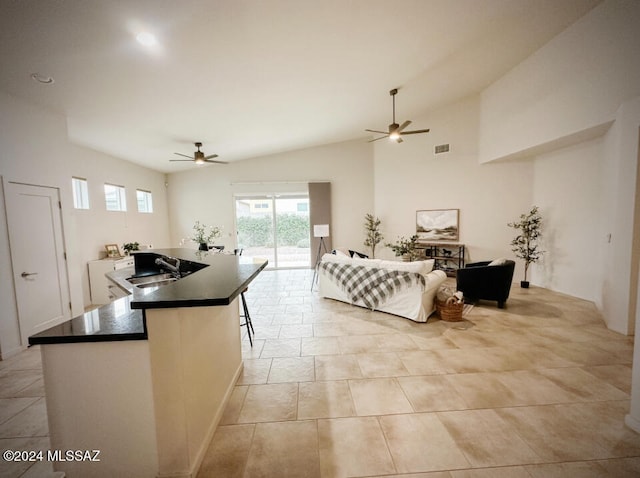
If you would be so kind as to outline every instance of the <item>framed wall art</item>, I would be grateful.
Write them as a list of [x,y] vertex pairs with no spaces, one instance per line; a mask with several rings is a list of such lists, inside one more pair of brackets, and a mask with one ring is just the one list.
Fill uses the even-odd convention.
[[419,241],[427,242],[428,241],[457,241],[459,238],[459,209],[437,209],[433,210],[420,210],[416,212],[416,231]]

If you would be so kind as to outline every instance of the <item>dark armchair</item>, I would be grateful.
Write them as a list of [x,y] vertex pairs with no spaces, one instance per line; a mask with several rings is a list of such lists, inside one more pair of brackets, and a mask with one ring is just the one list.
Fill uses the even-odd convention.
[[498,308],[504,308],[505,303],[509,296],[515,266],[515,262],[511,260],[506,260],[500,265],[489,265],[491,261],[486,261],[467,264],[465,268],[458,269],[456,274],[457,290],[462,291],[466,301],[489,300],[494,300],[498,302]]

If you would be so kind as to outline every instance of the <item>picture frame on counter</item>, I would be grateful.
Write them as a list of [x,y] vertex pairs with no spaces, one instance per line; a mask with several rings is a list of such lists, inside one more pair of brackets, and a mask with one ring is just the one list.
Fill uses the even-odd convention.
[[105,249],[107,253],[107,257],[110,258],[117,258],[121,257],[119,246],[116,244],[105,244]]

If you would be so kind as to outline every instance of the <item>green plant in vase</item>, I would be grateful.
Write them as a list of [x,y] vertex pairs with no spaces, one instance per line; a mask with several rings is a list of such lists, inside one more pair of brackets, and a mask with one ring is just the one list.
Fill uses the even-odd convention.
[[412,261],[417,258],[416,249],[418,239],[418,235],[414,235],[407,239],[403,236],[398,239],[395,243],[388,243],[384,246],[391,248],[397,257],[401,257],[407,261]]
[[131,242],[129,243],[124,243],[122,247],[125,252],[126,255],[130,255],[132,251],[138,251],[139,249],[139,243],[137,242]]
[[191,237],[191,240],[199,244],[199,250],[208,250],[208,244],[212,243],[215,239],[221,237],[222,233],[221,228],[217,226],[208,226],[197,221],[196,221],[193,227],[194,232]]

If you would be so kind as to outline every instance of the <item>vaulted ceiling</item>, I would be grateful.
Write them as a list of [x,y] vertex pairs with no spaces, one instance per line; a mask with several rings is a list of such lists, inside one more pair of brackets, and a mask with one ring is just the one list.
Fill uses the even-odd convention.
[[[66,116],[70,141],[164,172],[196,167],[190,163],[169,163],[175,152],[192,153],[194,141],[203,141],[205,154],[219,153],[221,160],[232,161],[345,140],[369,137],[364,128],[385,129],[391,121],[390,88],[399,88],[396,104],[399,123],[447,103],[482,90],[598,4],[600,0],[129,0],[1,0],[0,5],[0,91],[19,97]],[[156,45],[143,46],[135,38],[142,31],[155,35]],[[51,85],[32,80],[33,73],[55,80]],[[414,122],[411,128],[430,127]]]

